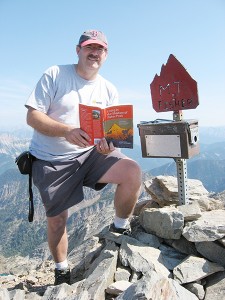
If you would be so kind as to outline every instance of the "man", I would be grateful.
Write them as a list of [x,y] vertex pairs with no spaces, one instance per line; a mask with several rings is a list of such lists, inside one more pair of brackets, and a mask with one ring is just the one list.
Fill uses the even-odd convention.
[[115,148],[112,143],[108,144],[104,137],[95,147],[89,144],[90,138],[85,131],[80,129],[78,110],[78,103],[102,106],[102,107],[118,103],[118,96],[116,88],[108,81],[98,74],[100,68],[107,58],[108,50],[108,45],[106,37],[101,31],[89,30],[82,34],[76,47],[76,52],[78,56],[78,64],[54,66],[46,70],[26,103],[27,111],[27,122],[34,130],[29,151],[37,158],[33,164],[33,180],[39,191],[46,211],[47,221],[48,244],[55,263],[55,285],[70,281],[70,272],[67,260],[68,241],[67,237],[66,224],[68,216],[68,209],[83,200],[83,185],[100,191],[108,183],[117,184],[114,201],[115,211],[115,217],[114,222],[111,226],[111,230],[122,233],[129,228],[129,218],[137,201],[141,184],[141,171],[137,163],[127,157]]

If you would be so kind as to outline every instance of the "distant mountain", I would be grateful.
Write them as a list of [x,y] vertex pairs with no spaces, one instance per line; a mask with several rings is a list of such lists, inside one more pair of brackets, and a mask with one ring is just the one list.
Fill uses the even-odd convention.
[[36,190],[34,189],[35,212],[38,217],[34,223],[28,223],[28,177],[19,173],[16,169],[9,169],[0,176],[0,220],[1,218],[0,227],[1,233],[0,248],[0,252],[6,256],[14,254],[22,253],[26,255],[35,247],[39,245],[42,241],[46,239],[46,234],[43,226],[44,220],[44,215],[42,206],[40,202],[40,198]]
[[219,142],[221,142],[225,141],[225,126],[217,127],[209,126],[211,127],[203,127],[199,126],[200,143],[205,144],[211,144]]
[[[214,192],[217,193],[221,192],[225,190],[225,160],[197,159],[199,160],[187,160],[187,174],[188,178],[193,179],[197,179],[201,181],[206,189],[210,192]],[[168,175],[177,176],[176,164],[174,160],[171,160],[171,163],[162,166],[158,168],[152,169],[149,171],[152,176],[164,175]]]
[[0,128],[0,137],[4,135],[8,135],[22,139],[30,139],[32,135],[32,129],[28,126],[25,126],[21,127],[17,127],[7,131],[8,130],[1,130]]
[[2,174],[6,171],[11,168],[15,168],[16,167],[15,162],[15,158],[22,152],[28,149],[29,145],[30,139],[26,134],[22,135],[22,133],[15,135],[11,133],[3,133],[1,134],[0,135],[0,174]]
[[[203,184],[208,191],[216,192],[217,193],[225,190],[225,141],[213,144],[205,145],[200,145],[200,154],[192,158],[187,160],[187,170],[188,178],[199,179]],[[177,176],[176,163],[172,158],[170,162],[162,166],[150,170],[151,175],[155,176],[160,175],[170,175]]]

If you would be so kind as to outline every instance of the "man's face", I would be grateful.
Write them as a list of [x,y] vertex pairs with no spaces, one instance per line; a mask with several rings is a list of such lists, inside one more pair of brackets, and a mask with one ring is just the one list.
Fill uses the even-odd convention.
[[79,65],[81,62],[82,67],[86,69],[94,69],[98,70],[105,61],[107,57],[107,49],[102,46],[98,44],[90,44],[83,47],[77,46],[77,52],[79,59]]

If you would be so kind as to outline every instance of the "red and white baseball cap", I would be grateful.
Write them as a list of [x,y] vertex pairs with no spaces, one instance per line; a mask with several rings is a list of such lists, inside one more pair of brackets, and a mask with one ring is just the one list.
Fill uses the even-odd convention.
[[107,49],[108,47],[108,45],[106,37],[103,32],[95,30],[86,30],[81,36],[79,40],[79,46],[84,46],[95,43],[100,45]]

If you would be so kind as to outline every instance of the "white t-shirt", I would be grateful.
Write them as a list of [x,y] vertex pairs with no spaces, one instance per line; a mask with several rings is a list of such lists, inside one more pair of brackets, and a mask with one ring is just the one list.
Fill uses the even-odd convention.
[[[59,66],[53,66],[46,70],[33,91],[25,105],[27,108],[31,107],[46,114],[53,119],[62,123],[78,127],[80,127],[78,104],[81,103],[89,105],[104,107],[112,105],[118,104],[118,95],[117,90],[114,85],[99,75],[94,81],[89,81],[82,78],[76,73],[75,65],[61,65]],[[36,157],[40,159],[50,161],[57,160],[64,161],[73,158],[82,152],[87,150],[89,148],[81,148],[66,141],[66,139],[62,137],[50,137],[42,134],[35,130],[31,141],[30,148],[31,153]]]

